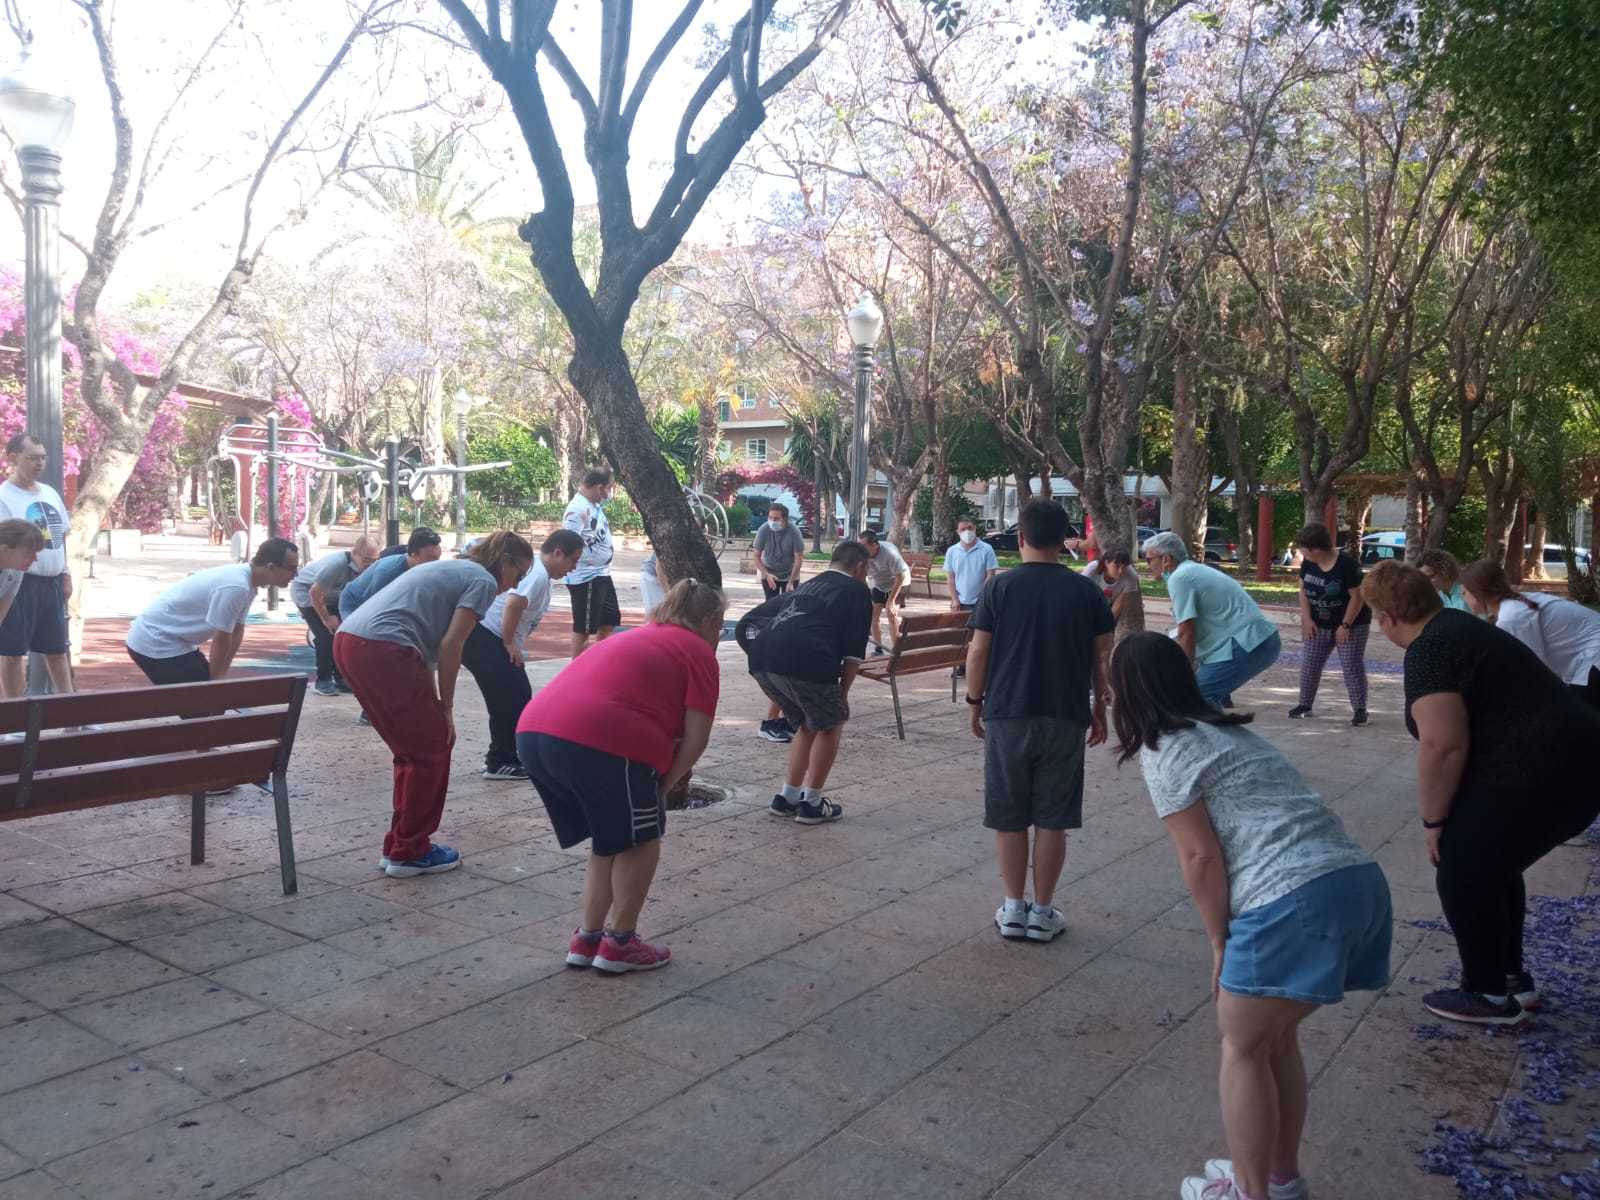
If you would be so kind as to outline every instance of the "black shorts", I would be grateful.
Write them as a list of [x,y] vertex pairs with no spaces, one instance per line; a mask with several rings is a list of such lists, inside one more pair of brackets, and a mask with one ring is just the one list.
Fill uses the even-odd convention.
[[62,576],[43,576],[23,574],[19,591],[0,628],[0,657],[21,657],[30,653],[65,654],[70,649]]
[[573,616],[573,632],[580,634],[596,634],[603,628],[614,628],[620,624],[620,609],[614,582],[609,575],[595,577],[583,583],[568,584]]
[[762,576],[761,580],[765,599],[769,600],[787,590],[793,590],[793,581],[789,579],[775,579],[774,583],[769,583],[766,576]]
[[610,857],[664,835],[665,811],[659,776],[655,768],[544,733],[520,732],[516,736],[517,753],[545,807],[560,846],[565,849],[590,838],[593,854]]
[[1067,718],[1035,717],[1031,718],[985,720],[984,769],[985,827],[1002,832],[1020,832],[1032,827],[1054,830],[1081,829],[1085,770],[1086,727]]
[[[884,605],[888,603],[889,594],[875,587],[871,591],[871,600],[874,605]],[[895,607],[902,608],[906,606],[907,600],[903,585],[896,600]]]
[[838,680],[828,683],[803,680],[756,670],[752,675],[767,698],[778,705],[785,719],[797,727],[803,727],[814,733],[825,732],[844,724],[848,716]]

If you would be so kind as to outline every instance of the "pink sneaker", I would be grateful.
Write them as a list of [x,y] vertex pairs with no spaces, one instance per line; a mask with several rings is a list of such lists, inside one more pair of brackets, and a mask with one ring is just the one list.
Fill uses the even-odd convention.
[[600,933],[585,936],[580,929],[573,932],[566,958],[567,965],[574,967],[591,967],[601,943],[602,937]]
[[665,947],[657,947],[646,942],[636,934],[625,943],[620,943],[609,933],[603,937],[591,963],[594,968],[612,973],[623,973],[641,970],[650,970],[664,966],[670,961],[670,950]]

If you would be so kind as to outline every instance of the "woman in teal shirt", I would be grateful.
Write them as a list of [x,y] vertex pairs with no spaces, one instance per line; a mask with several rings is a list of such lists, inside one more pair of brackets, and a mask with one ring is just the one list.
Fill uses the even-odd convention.
[[1423,551],[1418,557],[1416,564],[1418,568],[1434,585],[1445,608],[1469,611],[1462,586],[1459,581],[1460,565],[1453,555],[1441,549]]

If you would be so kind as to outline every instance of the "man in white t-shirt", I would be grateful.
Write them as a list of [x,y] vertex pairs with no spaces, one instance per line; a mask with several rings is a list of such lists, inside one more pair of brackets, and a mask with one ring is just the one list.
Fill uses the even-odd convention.
[[491,780],[527,780],[516,751],[516,725],[533,692],[524,666],[526,641],[549,609],[552,581],[568,576],[586,549],[581,535],[563,528],[548,535],[526,573],[514,588],[497,596],[468,637],[462,652],[462,664],[472,675],[484,699],[489,719],[490,741],[482,777]]
[[[895,544],[880,538],[877,532],[869,529],[861,531],[860,540],[871,556],[868,566],[868,581],[872,591],[873,610],[872,623],[872,640],[876,646],[875,654],[883,653],[886,647],[891,648],[899,640],[900,618],[899,609],[906,604],[906,592],[911,580],[911,570]],[[882,643],[880,636],[881,618],[887,615],[890,638],[889,643]]]
[[[246,617],[261,586],[287,587],[299,569],[298,550],[293,541],[273,537],[261,543],[249,564],[231,564],[198,572],[170,588],[132,622],[127,637],[128,655],[154,685],[204,682],[224,678],[242,642]],[[198,648],[210,642],[209,660]]]
[[70,666],[66,604],[71,597],[73,580],[67,569],[65,539],[71,527],[67,508],[59,493],[40,479],[48,459],[42,443],[26,434],[18,434],[6,443],[10,475],[0,486],[0,519],[22,519],[38,527],[46,543],[27,572],[0,628],[0,689],[10,698],[26,693],[25,664],[28,653],[43,654],[53,690],[59,694],[74,691]]
[[588,470],[564,514],[563,527],[579,535],[584,543],[584,552],[577,566],[567,578],[573,616],[572,657],[580,655],[592,636],[602,640],[611,635],[620,623],[620,609],[610,569],[614,551],[610,526],[603,509],[614,493],[612,473],[608,468],[596,467]]

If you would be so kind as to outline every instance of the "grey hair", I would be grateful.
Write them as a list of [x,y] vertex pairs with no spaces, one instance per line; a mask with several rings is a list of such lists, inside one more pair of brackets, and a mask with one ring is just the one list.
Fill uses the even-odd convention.
[[1144,543],[1143,552],[1146,558],[1152,555],[1170,556],[1175,562],[1180,563],[1188,560],[1189,556],[1187,548],[1183,540],[1174,533],[1166,532],[1154,535]]

